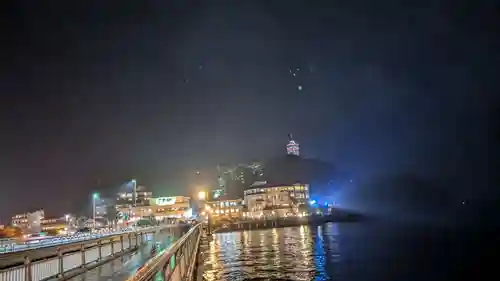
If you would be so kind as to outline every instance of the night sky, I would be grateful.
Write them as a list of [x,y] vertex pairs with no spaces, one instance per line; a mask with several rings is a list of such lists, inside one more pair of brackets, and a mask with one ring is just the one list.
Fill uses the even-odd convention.
[[213,168],[217,163],[242,162],[284,154],[288,133],[292,133],[301,146],[303,155],[329,161],[361,178],[382,174],[409,172],[425,177],[443,179],[455,192],[472,193],[486,189],[488,172],[488,116],[493,108],[499,44],[494,1],[464,5],[464,1],[339,1],[262,1],[19,1],[3,19],[1,79],[0,159],[1,171],[0,219],[10,218],[13,213],[41,207],[55,215],[77,210],[89,200],[89,194],[98,184],[111,187],[134,177],[148,185],[163,186],[172,195],[183,193],[194,170]]

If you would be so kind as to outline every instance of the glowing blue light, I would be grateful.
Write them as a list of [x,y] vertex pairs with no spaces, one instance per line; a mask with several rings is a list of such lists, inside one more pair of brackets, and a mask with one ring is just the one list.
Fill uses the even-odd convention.
[[311,200],[310,203],[312,205],[316,204],[316,200]]

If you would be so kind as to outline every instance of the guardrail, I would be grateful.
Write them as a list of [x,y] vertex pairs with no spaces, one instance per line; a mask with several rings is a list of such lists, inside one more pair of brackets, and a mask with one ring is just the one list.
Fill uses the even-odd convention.
[[75,252],[74,246],[58,247],[56,251],[56,257],[41,260],[32,262],[28,256],[24,257],[24,264],[19,266],[0,270],[0,281],[37,281],[51,278],[62,277],[69,272],[79,269],[84,269],[111,259],[115,256],[118,256],[135,249],[144,241],[144,233],[127,233],[121,235],[94,239],[91,241],[84,241]]
[[161,274],[163,278],[160,280],[169,281],[191,281],[193,278],[193,273],[195,268],[200,239],[202,232],[202,227],[200,223],[190,229],[187,233],[178,240],[169,248],[161,252],[149,261],[131,277],[126,281],[147,281],[154,280],[157,275]]
[[119,234],[126,233],[131,233],[145,231],[157,228],[158,227],[147,227],[133,230],[117,231],[108,233],[96,234],[89,233],[80,235],[70,236],[62,236],[57,238],[41,240],[41,241],[37,243],[25,244],[12,243],[0,245],[0,254],[7,253],[17,252],[35,249],[40,248],[60,245],[78,242],[88,240],[105,237],[112,236]]

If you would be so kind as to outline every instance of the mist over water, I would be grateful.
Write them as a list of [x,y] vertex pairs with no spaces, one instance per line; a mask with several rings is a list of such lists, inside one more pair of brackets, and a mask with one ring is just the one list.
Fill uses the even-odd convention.
[[462,200],[445,189],[430,182],[408,177],[402,176],[400,177],[387,177],[375,179],[359,183],[355,183],[340,189],[334,194],[335,201],[339,203],[342,208],[360,212],[370,216],[386,220],[395,221],[406,223],[455,225],[461,223],[454,218],[465,208]]

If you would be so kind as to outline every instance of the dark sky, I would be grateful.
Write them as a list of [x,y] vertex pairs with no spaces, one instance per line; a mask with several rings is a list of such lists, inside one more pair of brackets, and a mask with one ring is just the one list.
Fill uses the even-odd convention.
[[288,133],[293,133],[305,156],[328,160],[362,178],[381,173],[412,172],[423,176],[450,179],[450,188],[462,192],[471,190],[470,183],[475,181],[478,189],[485,183],[488,148],[486,141],[489,111],[493,108],[493,99],[499,47],[494,1],[466,5],[458,1],[300,1],[19,1],[3,19],[2,46],[0,168],[1,174],[0,217],[5,218],[16,212],[40,206],[55,214],[71,210],[87,201],[99,178],[103,185],[114,185],[134,177],[149,185],[162,183],[174,193],[182,191],[189,173],[221,163],[245,161],[283,154]]

